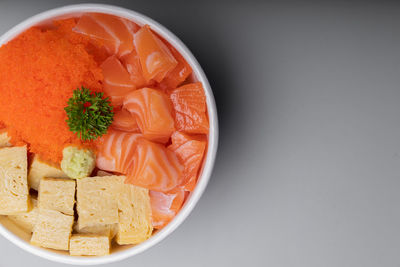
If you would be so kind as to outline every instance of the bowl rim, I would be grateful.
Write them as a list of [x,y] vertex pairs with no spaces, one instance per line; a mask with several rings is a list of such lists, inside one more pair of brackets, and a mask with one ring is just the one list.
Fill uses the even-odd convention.
[[176,217],[165,227],[150,238],[144,242],[131,248],[102,257],[77,257],[59,254],[32,245],[25,241],[8,230],[0,222],[0,234],[19,247],[37,256],[53,261],[66,264],[79,265],[95,265],[116,262],[138,254],[157,244],[174,231],[187,217],[191,212],[203,193],[209,181],[214,165],[217,151],[219,134],[217,112],[215,101],[211,87],[205,74],[197,60],[181,40],[164,26],[152,19],[136,11],[112,5],[100,4],[74,4],[60,7],[43,12],[28,18],[15,26],[0,36],[0,46],[12,39],[32,26],[53,18],[74,13],[98,12],[111,14],[129,19],[143,25],[148,24],[180,52],[190,65],[196,78],[202,83],[205,90],[210,127],[207,153],[202,171],[195,189]]

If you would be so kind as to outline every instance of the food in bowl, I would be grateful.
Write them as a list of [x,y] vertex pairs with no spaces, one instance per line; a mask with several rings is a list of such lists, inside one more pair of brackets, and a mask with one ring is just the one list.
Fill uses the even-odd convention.
[[195,187],[207,148],[209,127],[205,94],[202,83],[191,81],[191,67],[177,50],[147,25],[138,25],[129,20],[104,13],[85,13],[80,16],[55,21],[51,24],[32,27],[4,45],[0,49],[0,120],[2,128],[0,136],[0,214],[5,215],[22,229],[31,234],[31,244],[47,248],[66,251],[75,256],[100,256],[109,254],[111,246],[135,245],[147,240],[156,231],[166,226],[177,214]]

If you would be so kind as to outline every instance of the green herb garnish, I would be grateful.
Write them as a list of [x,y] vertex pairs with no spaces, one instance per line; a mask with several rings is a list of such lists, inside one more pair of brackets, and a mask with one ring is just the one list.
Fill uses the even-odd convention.
[[83,87],[81,89],[77,89],[73,92],[73,96],[68,101],[68,106],[64,108],[68,117],[66,121],[70,130],[78,135],[78,137],[84,141],[93,140],[105,134],[108,128],[112,123],[114,114],[113,109],[108,98],[103,98],[103,93],[97,92],[92,92],[88,89]]

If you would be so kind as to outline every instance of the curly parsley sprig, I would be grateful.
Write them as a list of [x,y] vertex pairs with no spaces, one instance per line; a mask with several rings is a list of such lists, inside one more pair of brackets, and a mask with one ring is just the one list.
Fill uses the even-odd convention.
[[70,130],[78,135],[78,137],[84,141],[93,140],[105,134],[108,128],[112,123],[114,114],[111,104],[108,98],[103,98],[103,93],[99,92],[92,92],[88,89],[83,87],[81,89],[77,89],[73,92],[73,96],[68,101],[68,106],[64,108],[68,117],[66,121]]

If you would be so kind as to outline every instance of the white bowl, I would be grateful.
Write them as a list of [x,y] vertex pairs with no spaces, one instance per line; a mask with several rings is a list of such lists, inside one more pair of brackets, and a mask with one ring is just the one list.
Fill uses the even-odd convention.
[[148,24],[155,31],[163,37],[181,53],[193,69],[192,80],[202,82],[206,94],[210,127],[208,149],[203,168],[196,187],[177,216],[165,227],[161,230],[155,233],[150,239],[136,246],[122,246],[117,249],[107,256],[101,257],[77,257],[71,256],[66,253],[41,248],[33,246],[29,243],[30,235],[22,231],[18,228],[5,217],[1,216],[0,221],[0,234],[21,248],[35,255],[54,261],[68,264],[87,265],[104,264],[119,261],[137,254],[146,250],[158,243],[175,230],[186,218],[190,213],[204,192],[212,171],[216,155],[218,140],[218,129],[217,112],[214,97],[208,81],[202,69],[196,59],[189,50],[176,36],[163,26],[157,22],[137,12],[115,6],[95,4],[77,4],[63,7],[47,11],[34,16],[24,21],[13,28],[0,37],[0,46],[12,39],[32,26],[37,25],[44,24],[57,18],[65,18],[79,15],[88,12],[98,12],[111,14],[129,19],[140,25]]

